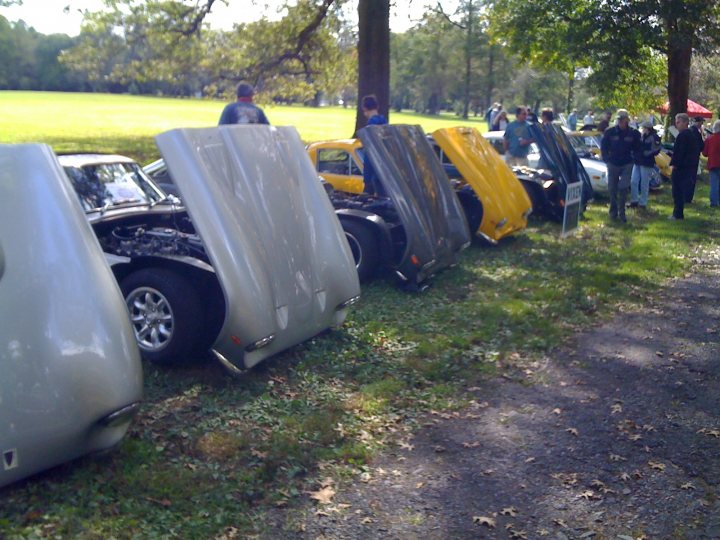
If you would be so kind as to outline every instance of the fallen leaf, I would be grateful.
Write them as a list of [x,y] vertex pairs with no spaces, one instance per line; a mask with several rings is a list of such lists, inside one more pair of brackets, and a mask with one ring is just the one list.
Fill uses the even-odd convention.
[[321,504],[330,504],[332,498],[336,493],[331,486],[327,486],[322,489],[314,492],[310,492],[310,498],[316,500]]
[[655,354],[659,357],[663,357],[664,355],[665,354],[661,351],[656,351]]
[[440,453],[445,452],[446,449],[442,446],[441,445],[437,445],[433,447],[433,449],[436,453]]
[[613,404],[611,408],[611,414],[618,414],[622,412],[623,410],[622,405],[618,403],[614,404]]
[[424,486],[424,482],[418,482],[415,487],[418,489],[422,488]]
[[647,424],[645,424],[644,426],[643,424],[643,429],[647,432],[651,432],[656,431],[655,427],[651,425]]
[[473,519],[473,523],[481,525],[484,525],[490,528],[495,528],[496,524],[495,520],[489,517],[483,516],[474,516]]
[[532,457],[530,457],[525,460],[525,463],[532,463],[536,461],[536,458]]
[[622,474],[621,472],[620,479],[623,481],[627,481],[631,479],[631,477],[628,473],[624,472]]
[[636,441],[642,439],[642,436],[639,434],[632,434],[627,437],[632,441]]
[[518,511],[515,507],[506,507],[508,508],[503,508],[501,512],[500,511],[501,515],[512,516],[514,516],[513,517],[517,515]]
[[366,517],[361,520],[362,525],[363,524],[368,524],[373,523],[373,522],[372,518],[368,517]]
[[578,430],[575,428],[567,428],[565,431],[577,437],[579,434]]
[[399,448],[405,449],[410,451],[414,450],[414,445],[408,443],[404,441],[400,441],[399,446],[401,447]]
[[694,490],[695,488],[695,486],[690,482],[688,482],[681,485],[680,488],[684,490]]
[[605,485],[603,482],[598,479],[596,479],[592,481],[590,485],[593,487],[600,488],[604,487]]
[[648,464],[651,468],[656,470],[663,471],[665,470],[666,466],[666,465],[660,462],[650,461],[649,460]]
[[479,446],[480,446],[481,443],[477,441],[475,441],[471,443],[469,442],[463,442],[462,445],[463,447],[468,448],[475,448]]
[[609,459],[614,462],[627,461],[627,458],[624,457],[616,454],[609,454]]
[[600,498],[600,497],[596,495],[594,491],[590,490],[585,490],[584,492],[580,493],[579,498],[583,498],[587,500],[596,500]]
[[553,522],[557,525],[564,528],[567,528],[567,523],[562,519],[554,519]]
[[159,504],[164,507],[169,507],[173,504],[172,503],[169,499],[165,498],[161,499],[158,499],[150,497],[146,497],[146,500]]
[[560,415],[562,412],[560,408],[556,408],[552,410],[552,414],[553,413],[557,415]]

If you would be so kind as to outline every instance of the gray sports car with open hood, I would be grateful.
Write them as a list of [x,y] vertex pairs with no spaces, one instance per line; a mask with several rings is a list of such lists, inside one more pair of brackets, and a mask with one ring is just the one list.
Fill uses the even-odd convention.
[[87,453],[112,447],[124,436],[142,395],[142,372],[138,350],[121,293],[96,239],[80,207],[76,194],[51,149],[44,144],[0,145],[0,370],[0,486]]
[[197,232],[202,239],[211,265],[222,289],[226,311],[212,347],[215,354],[228,367],[250,367],[263,359],[343,322],[349,305],[359,299],[360,289],[353,257],[340,224],[294,127],[236,125],[214,128],[173,130],[157,136],[156,141]]
[[215,128],[174,130],[157,136],[157,144],[182,197],[183,207],[177,198],[165,195],[133,160],[120,156],[78,154],[59,157],[70,177],[123,291],[141,353],[151,361],[171,363],[208,349],[231,371],[251,367],[268,357],[343,322],[349,306],[359,298],[360,290],[352,254],[334,212],[294,129],[265,126],[224,126]]
[[400,125],[371,125],[360,130],[357,135],[362,142],[367,158],[372,164],[380,180],[380,187],[392,202],[404,229],[405,241],[396,263],[396,273],[411,283],[419,283],[441,269],[455,263],[461,250],[470,245],[471,237],[463,209],[441,164],[420,126]]

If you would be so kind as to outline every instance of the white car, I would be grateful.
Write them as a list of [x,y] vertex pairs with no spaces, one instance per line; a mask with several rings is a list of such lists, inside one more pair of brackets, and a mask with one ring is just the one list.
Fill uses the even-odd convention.
[[[580,161],[585,169],[590,179],[593,190],[597,193],[608,193],[608,181],[607,166],[604,162],[594,159],[579,157]],[[503,157],[505,153],[503,139],[504,131],[492,131],[483,133],[484,137],[492,143],[494,147]],[[540,152],[536,145],[532,144],[528,156],[529,166],[537,169],[540,161]]]

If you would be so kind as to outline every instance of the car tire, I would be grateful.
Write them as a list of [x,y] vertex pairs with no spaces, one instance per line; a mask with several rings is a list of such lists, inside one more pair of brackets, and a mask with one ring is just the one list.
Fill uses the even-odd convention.
[[353,256],[360,281],[365,282],[372,278],[377,270],[377,267],[380,259],[378,242],[377,238],[371,229],[367,226],[353,221],[343,220],[342,225]]
[[150,361],[161,364],[169,364],[178,363],[184,356],[194,352],[200,333],[204,327],[203,311],[197,292],[190,281],[175,272],[159,268],[147,268],[131,273],[122,280],[120,285],[130,316],[131,323],[142,357]]
[[470,230],[471,236],[475,236],[478,232],[484,216],[484,209],[481,200],[473,193],[459,195],[459,198]]

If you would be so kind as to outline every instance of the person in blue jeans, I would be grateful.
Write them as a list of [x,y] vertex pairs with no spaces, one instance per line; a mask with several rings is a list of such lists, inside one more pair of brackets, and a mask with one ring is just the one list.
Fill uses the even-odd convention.
[[601,154],[608,167],[608,191],[610,200],[609,215],[610,219],[626,222],[625,203],[628,189],[630,185],[633,166],[633,157],[638,151],[640,147],[640,135],[638,131],[629,127],[629,112],[624,109],[617,109],[617,125],[606,130],[603,135],[601,143]]
[[716,120],[712,127],[712,135],[705,140],[702,154],[708,158],[708,167],[710,174],[710,207],[720,207],[720,120]]
[[630,207],[643,209],[647,208],[650,181],[655,167],[655,157],[660,151],[660,138],[654,131],[651,121],[645,121],[640,124],[641,130],[641,137],[640,148],[634,155],[634,165],[631,180],[631,198]]
[[[379,107],[377,99],[375,95],[367,95],[362,98],[361,105],[363,114],[367,120],[367,125],[384,125],[388,123],[387,119],[383,115],[379,113]],[[364,192],[370,194],[381,195],[384,193],[378,179],[377,174],[366,152],[364,154],[363,174],[364,186]]]

